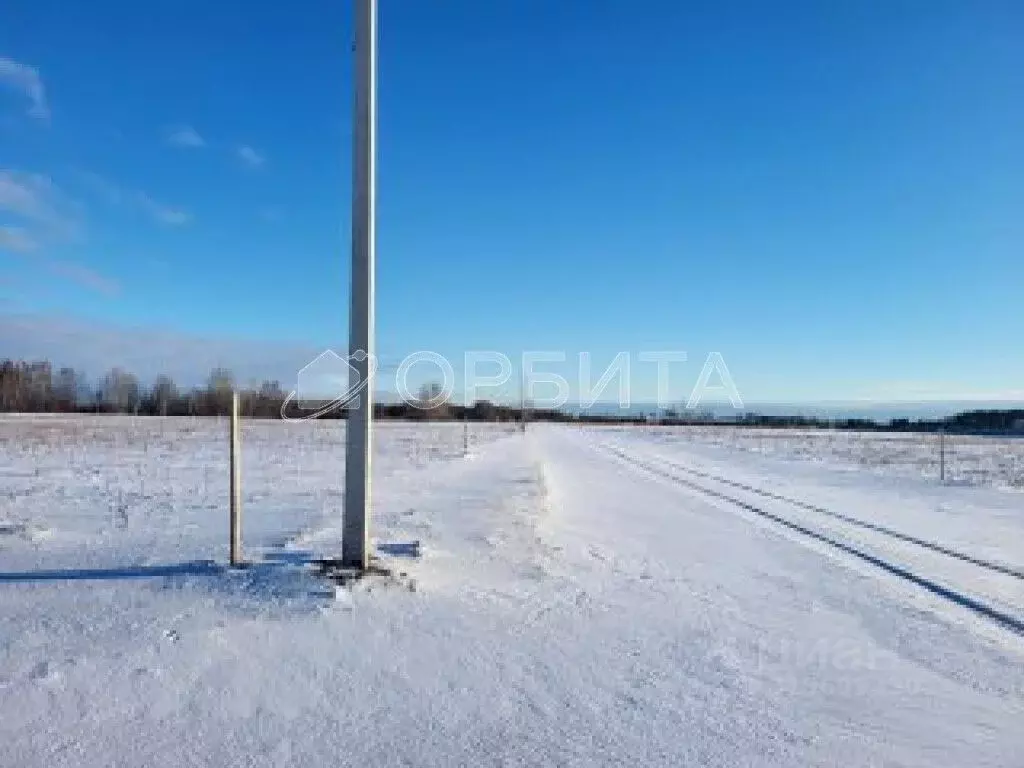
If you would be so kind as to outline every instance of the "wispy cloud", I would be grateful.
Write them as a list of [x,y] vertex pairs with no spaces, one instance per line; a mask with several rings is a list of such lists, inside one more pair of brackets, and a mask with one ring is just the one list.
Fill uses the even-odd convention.
[[52,182],[41,174],[27,173],[11,170],[0,170],[0,209],[31,220],[41,221],[54,218],[56,215],[48,198],[51,196]]
[[18,253],[29,253],[38,250],[39,244],[25,228],[13,226],[0,226],[0,250],[12,251]]
[[323,350],[256,338],[240,339],[211,336],[194,336],[164,328],[131,328],[99,323],[93,320],[69,316],[0,312],[0,348],[5,356],[26,359],[48,358],[58,365],[70,365],[97,377],[114,365],[121,365],[147,380],[161,373],[171,374],[181,385],[202,384],[213,367],[229,367],[240,381],[277,379],[288,389],[294,386],[298,371]]
[[122,189],[117,185],[100,175],[90,171],[79,170],[75,172],[78,179],[82,182],[102,198],[107,203],[111,205],[121,205],[124,201],[124,194]]
[[75,239],[79,232],[79,216],[82,206],[69,198],[45,175],[0,169],[0,213],[19,222],[0,225],[0,250],[24,258],[43,271],[72,281],[82,286],[109,296],[117,294],[120,289],[118,283],[77,262],[52,258],[45,252],[48,245],[61,245]]
[[5,57],[0,57],[0,85],[5,85],[22,93],[31,102],[27,114],[34,118],[44,120],[49,119],[50,113],[42,80],[36,68]]
[[104,276],[89,268],[77,263],[64,260],[47,260],[43,263],[51,273],[70,280],[82,286],[108,296],[114,296],[120,293],[120,286],[118,282]]
[[[48,256],[41,251],[37,251],[36,244],[30,242],[31,247],[27,251],[15,252],[26,263],[31,264],[36,272],[65,279],[89,290],[111,297],[118,295],[121,291],[121,286],[116,280],[106,277],[93,269],[80,263],[64,259],[56,259]],[[2,239],[5,233],[0,227],[0,252],[4,251]]]
[[78,204],[66,197],[50,178],[41,174],[30,173],[0,168],[0,211],[23,220],[25,226],[30,227],[36,238],[57,239],[69,239],[76,233],[79,208]]
[[849,399],[853,402],[890,403],[903,401],[921,403],[943,401],[1015,401],[1024,400],[1024,389],[1014,388],[982,390],[974,384],[962,381],[915,381],[899,380],[871,382]]
[[191,214],[182,208],[166,204],[156,200],[144,191],[127,189],[96,173],[89,171],[77,171],[77,177],[108,204],[114,206],[128,206],[140,210],[159,223],[171,226],[182,226],[191,222],[193,218]]
[[158,222],[172,226],[181,226],[187,224],[192,220],[192,216],[186,211],[157,202],[142,192],[137,192],[135,198],[141,207]]
[[201,148],[206,146],[206,143],[202,136],[193,128],[187,125],[182,125],[169,129],[167,137],[167,141],[174,146],[186,148]]
[[251,168],[258,168],[263,166],[265,162],[265,156],[260,153],[250,146],[246,145],[239,145],[236,149],[236,153],[239,159],[246,165]]

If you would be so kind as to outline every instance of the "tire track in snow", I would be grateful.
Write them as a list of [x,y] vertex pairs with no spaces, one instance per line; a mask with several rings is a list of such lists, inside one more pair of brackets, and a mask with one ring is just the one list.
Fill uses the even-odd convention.
[[675,470],[750,492],[766,498],[786,503],[839,520],[848,524],[885,535],[895,539],[916,545],[982,568],[1018,579],[1024,580],[1024,570],[1009,564],[986,559],[957,550],[937,542],[921,538],[852,516],[830,510],[824,507],[736,481],[730,480],[715,474],[683,466],[675,462],[658,457],[658,461]]
[[626,464],[671,481],[708,496],[727,502],[796,533],[824,544],[916,585],[941,598],[973,612],[1020,636],[1024,636],[1024,620],[981,600],[844,541],[826,532],[818,530],[722,492],[699,484],[672,471],[694,472],[669,462],[664,462],[670,469],[651,461],[634,457],[614,447],[603,446],[606,451]]

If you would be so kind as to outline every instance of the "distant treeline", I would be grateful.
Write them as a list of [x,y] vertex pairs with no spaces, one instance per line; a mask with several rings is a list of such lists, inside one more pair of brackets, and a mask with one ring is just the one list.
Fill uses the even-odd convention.
[[[97,382],[91,383],[85,374],[70,367],[56,369],[47,361],[28,361],[0,360],[0,412],[47,413],[95,413],[175,416],[213,416],[228,415],[233,391],[238,391],[240,411],[246,417],[271,419],[280,418],[287,395],[278,381],[267,380],[259,384],[238,385],[231,371],[220,367],[211,371],[204,386],[180,389],[168,375],[160,375],[148,386],[142,384],[137,376],[120,368],[112,368]],[[375,416],[385,419],[415,419],[430,420],[465,419],[477,421],[521,421],[522,409],[481,400],[468,407],[444,402],[436,385],[428,385],[419,393],[416,403],[376,403]],[[569,420],[572,416],[556,411],[530,409],[529,418],[549,420]],[[301,418],[311,411],[292,400],[284,411],[288,417]],[[347,410],[339,407],[320,418],[346,418]]]
[[[927,419],[896,418],[882,421],[862,418],[839,418],[833,419],[795,415],[766,415],[754,413],[747,413],[735,419],[717,420],[713,423],[768,428],[780,428],[835,429],[859,431],[914,432],[941,432],[963,434],[1024,434],[1024,409],[969,410],[945,418]],[[696,422],[683,418],[670,418],[658,419],[661,424],[689,424],[709,422]]]
[[[220,367],[211,371],[204,386],[181,389],[166,375],[157,376],[149,386],[144,386],[136,375],[114,367],[93,385],[83,373],[67,366],[55,370],[49,361],[26,362],[0,359],[0,412],[51,413],[111,413],[176,416],[209,416],[228,414],[233,390],[239,391],[240,411],[249,418],[279,419],[287,394],[276,380],[242,386],[237,384],[231,371]],[[729,419],[717,418],[709,412],[664,411],[656,415],[579,413],[526,407],[526,420],[610,424],[655,424],[665,426],[709,425],[775,428],[812,428],[875,431],[968,433],[973,434],[1024,434],[1024,409],[1002,410],[972,410],[941,419],[892,419],[885,422],[859,418],[833,419],[795,415],[785,416],[745,413]],[[376,418],[389,419],[455,420],[514,422],[523,420],[524,408],[482,400],[467,407],[443,401],[438,385],[426,385],[413,402],[377,403],[374,409]],[[294,401],[289,403],[285,414],[296,419],[310,412]],[[320,418],[345,418],[347,410],[338,408]]]

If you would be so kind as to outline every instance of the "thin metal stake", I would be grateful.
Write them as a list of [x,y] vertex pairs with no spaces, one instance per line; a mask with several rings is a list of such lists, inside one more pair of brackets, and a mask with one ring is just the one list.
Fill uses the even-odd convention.
[[945,484],[945,429],[940,427],[939,434],[940,460],[940,483]]
[[233,392],[232,397],[230,425],[230,562],[232,566],[238,566],[242,562],[241,539],[241,475],[240,470],[241,454],[239,420],[239,401],[237,392]]

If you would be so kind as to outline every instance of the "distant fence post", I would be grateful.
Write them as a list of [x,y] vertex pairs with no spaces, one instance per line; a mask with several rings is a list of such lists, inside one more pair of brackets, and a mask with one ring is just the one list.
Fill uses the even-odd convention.
[[239,400],[237,390],[232,395],[230,418],[230,564],[235,567],[242,563],[241,541],[241,480],[240,467],[241,455],[239,417]]
[[945,484],[945,428],[940,426],[939,433],[940,470],[940,483]]

